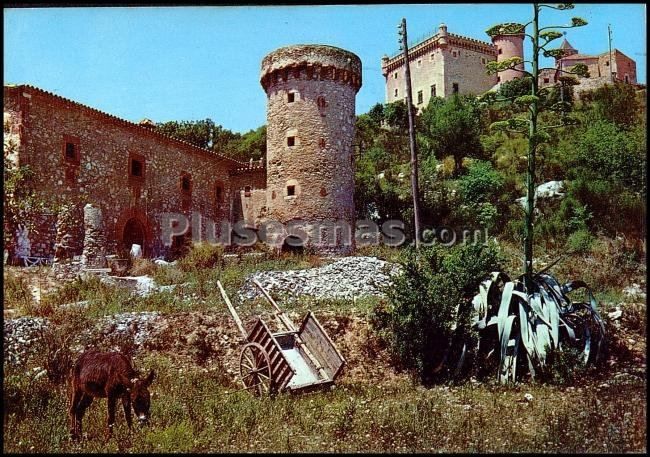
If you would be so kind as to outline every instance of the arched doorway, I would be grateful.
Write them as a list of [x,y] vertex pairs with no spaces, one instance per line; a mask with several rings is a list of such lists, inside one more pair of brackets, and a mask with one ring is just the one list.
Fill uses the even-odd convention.
[[122,238],[125,249],[130,250],[133,243],[141,246],[144,252],[145,246],[145,231],[142,223],[136,218],[132,218],[127,221],[124,227],[123,234]]
[[305,241],[298,236],[290,235],[285,238],[281,248],[281,252],[285,253],[289,253],[298,254],[303,253],[305,249]]

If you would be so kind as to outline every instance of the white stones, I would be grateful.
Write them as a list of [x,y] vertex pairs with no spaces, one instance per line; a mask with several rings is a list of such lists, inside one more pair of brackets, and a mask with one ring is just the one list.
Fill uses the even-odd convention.
[[623,294],[629,297],[640,298],[645,299],[646,297],[646,293],[641,288],[639,284],[635,283],[631,284],[633,285],[627,287],[622,290]]
[[383,296],[383,288],[390,285],[390,278],[400,270],[398,266],[373,257],[345,257],[325,266],[303,270],[275,271],[258,272],[250,275],[239,293],[241,300],[252,299],[260,295],[259,289],[252,283],[252,279],[257,279],[268,292],[285,293],[290,297],[309,296],[317,298],[345,298],[350,299],[363,296]]

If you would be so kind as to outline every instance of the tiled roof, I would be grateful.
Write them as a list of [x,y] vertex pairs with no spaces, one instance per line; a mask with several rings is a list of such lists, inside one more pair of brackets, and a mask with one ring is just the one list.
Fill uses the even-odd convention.
[[173,143],[176,143],[230,162],[241,167],[249,164],[231,158],[227,156],[208,149],[204,149],[186,141],[167,135],[130,121],[118,117],[75,101],[66,98],[53,93],[28,84],[10,85],[5,84],[5,88],[15,88],[28,89],[63,102],[77,106],[118,123],[134,129],[145,135],[152,135]]

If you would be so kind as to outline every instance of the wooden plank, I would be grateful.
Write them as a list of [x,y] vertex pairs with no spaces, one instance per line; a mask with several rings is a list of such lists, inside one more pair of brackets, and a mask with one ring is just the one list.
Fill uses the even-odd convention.
[[305,345],[323,367],[329,379],[335,379],[346,362],[312,312],[310,310],[302,322],[299,334]]
[[221,294],[238,328],[245,339],[248,337],[242,323],[237,313],[229,299],[224,289],[219,280],[217,280],[217,284]]

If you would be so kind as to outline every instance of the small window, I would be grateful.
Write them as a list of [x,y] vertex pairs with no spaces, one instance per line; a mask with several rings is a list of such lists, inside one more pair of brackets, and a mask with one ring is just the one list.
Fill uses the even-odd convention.
[[423,102],[423,91],[418,91],[417,94],[417,104],[422,104]]
[[609,62],[607,60],[605,63],[605,66],[609,66]]
[[452,88],[452,92],[455,94],[459,93],[459,84],[457,83],[453,83]]
[[143,166],[141,161],[133,159],[131,163],[131,175],[135,177],[142,177],[143,175]]
[[417,62],[417,67],[420,68],[422,64],[422,62],[423,61],[419,60]]
[[394,75],[394,79],[397,79],[398,77],[398,72],[395,72]]
[[290,185],[288,186],[287,187],[287,196],[295,196],[295,185]]
[[73,143],[66,142],[65,148],[65,152],[66,158],[73,160],[75,160],[77,155],[76,152],[75,144]]
[[181,190],[185,193],[190,193],[192,189],[191,188],[191,179],[190,175],[186,174],[185,174],[181,176]]
[[223,187],[219,185],[216,188],[216,199],[217,203],[223,203],[224,201],[224,196]]
[[246,197],[250,197],[251,195],[251,186],[245,186],[244,191],[244,196]]
[[452,56],[456,58],[458,55],[456,51],[452,51]]
[[629,83],[629,76],[627,73],[624,77],[625,84],[626,83],[630,84]]
[[433,53],[431,54],[430,55],[430,61],[434,61],[434,58],[435,54]]
[[398,90],[396,87],[394,90],[394,96],[397,97],[398,97]]
[[501,77],[499,76],[497,76],[497,82],[500,82],[501,81]]
[[288,103],[293,103],[295,100],[295,94],[294,92],[290,92],[289,94],[288,92]]
[[481,59],[481,63],[484,64],[486,64],[486,60],[483,56]]
[[545,77],[544,79],[543,77],[543,82],[545,83],[549,83],[550,81],[551,80],[547,77]]
[[501,55],[503,51],[501,48],[498,48],[498,54]]
[[295,146],[295,136],[290,136],[288,137],[287,138],[287,146],[291,146],[289,147]]
[[80,141],[78,137],[74,137],[69,135],[64,135],[63,140],[62,151],[63,157],[65,161],[72,164],[79,165],[80,163]]
[[436,85],[434,84],[435,85],[431,85],[430,90],[431,88],[431,97],[436,97]]

